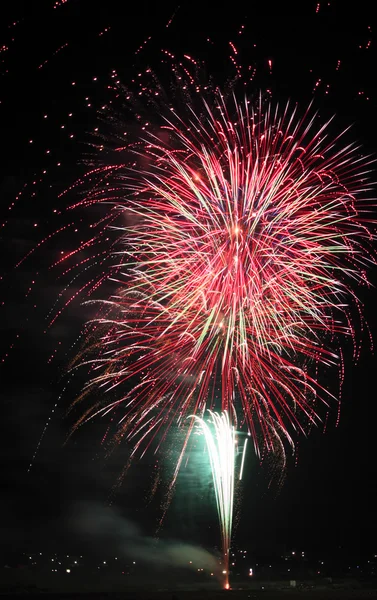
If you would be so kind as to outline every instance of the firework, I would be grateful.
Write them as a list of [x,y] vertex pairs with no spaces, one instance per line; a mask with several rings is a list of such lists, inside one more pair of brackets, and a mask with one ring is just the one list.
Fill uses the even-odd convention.
[[83,204],[111,203],[118,216],[118,244],[113,277],[118,287],[116,296],[100,304],[101,314],[95,321],[96,341],[93,354],[85,361],[92,373],[87,389],[95,385],[108,393],[120,392],[113,401],[90,407],[82,420],[120,410],[120,434],[134,443],[133,454],[144,451],[154,439],[160,445],[172,423],[181,424],[189,414],[203,416],[205,409],[221,409],[246,426],[259,454],[261,445],[271,451],[283,440],[293,441],[292,434],[318,422],[318,398],[327,403],[332,397],[317,380],[317,367],[338,364],[338,338],[343,335],[356,339],[350,304],[354,304],[364,326],[360,305],[354,291],[355,285],[367,283],[366,268],[375,260],[371,250],[369,165],[355,147],[330,138],[328,125],[317,125],[317,115],[308,112],[300,119],[295,109],[257,102],[230,100],[217,93],[211,104],[204,100],[196,112],[189,106],[187,119],[172,109],[160,128],[145,134],[132,167],[117,164],[98,171],[100,180]]
[[[83,318],[76,305],[84,299],[94,303],[85,310],[88,321],[69,352],[76,355],[61,395],[70,396],[81,390],[78,426],[97,415],[107,416],[101,443],[110,450],[124,440],[130,451],[118,484],[136,457],[163,444],[172,428],[165,456],[174,469],[172,487],[194,431],[209,410],[226,416],[229,436],[240,424],[263,461],[272,458],[273,476],[286,465],[286,442],[292,445],[298,433],[310,431],[324,417],[323,432],[330,423],[328,405],[338,401],[323,386],[322,371],[338,364],[340,376],[338,420],[344,364],[340,342],[342,335],[353,339],[355,360],[359,354],[360,329],[366,327],[355,288],[367,282],[367,267],[374,261],[368,160],[354,147],[333,135],[333,124],[322,125],[311,109],[302,117],[302,110],[237,95],[261,84],[267,98],[299,78],[301,96],[312,95],[325,106],[329,97],[347,114],[357,114],[369,124],[370,87],[361,81],[373,66],[372,28],[359,21],[345,47],[329,40],[325,72],[311,39],[302,61],[284,60],[284,48],[278,64],[274,55],[275,41],[242,25],[219,27],[214,12],[208,31],[196,35],[198,59],[177,49],[183,42],[176,25],[191,18],[189,32],[198,25],[195,11],[179,8],[162,15],[163,40],[158,40],[158,14],[150,24],[141,10],[137,44],[128,36],[127,54],[131,58],[125,70],[111,56],[111,74],[106,65],[110,37],[124,36],[111,9],[104,23],[101,13],[87,32],[86,13],[65,0],[57,0],[39,14],[26,15],[8,24],[1,52],[7,99],[2,99],[6,124],[10,121],[28,82],[41,93],[27,95],[27,107],[16,115],[11,137],[17,147],[13,169],[22,168],[14,182],[23,181],[16,195],[5,181],[9,203],[1,231],[15,227],[8,253],[11,262],[16,255],[15,289],[26,291],[21,303],[9,302],[11,286],[6,280],[1,306],[7,305],[5,321],[16,310],[24,324],[10,340],[1,362],[11,361],[22,338],[30,339],[30,327],[41,318],[51,289],[59,286],[58,296],[42,327],[54,346],[45,361],[54,368],[63,360],[74,323],[70,317]],[[200,56],[218,66],[227,29],[230,71],[221,59],[222,91],[214,91],[213,78],[204,76]],[[319,12],[325,36],[335,14],[341,28],[348,23],[346,15],[318,4],[308,9],[307,24]],[[83,126],[94,135],[95,155],[85,155],[85,176],[75,146],[82,141]],[[24,33],[44,30],[49,21],[50,39],[38,49]],[[84,73],[80,65],[83,27],[91,50]],[[62,396],[55,401],[36,448],[33,461]],[[215,444],[217,426],[211,421],[208,426]],[[46,258],[53,277],[42,274]],[[73,186],[63,192],[68,172]],[[58,323],[67,307],[68,314],[52,332],[48,329]],[[33,208],[21,215],[23,201]],[[168,84],[163,91],[155,73]],[[136,32],[139,23],[135,12],[132,28]],[[245,470],[244,451],[238,476]],[[158,457],[154,472],[162,473]],[[127,90],[119,82],[126,76]],[[82,392],[82,376],[88,383]],[[152,494],[161,479],[157,475]]]
[[[204,435],[210,462],[214,486],[222,540],[223,558],[225,580],[224,587],[229,590],[229,562],[233,514],[233,507],[235,483],[236,449],[236,436],[235,427],[231,425],[228,413],[224,412],[220,414],[209,411],[211,419],[209,425],[204,418],[193,416],[199,427],[200,432]],[[247,438],[246,438],[243,449],[239,479],[241,479],[245,455]]]

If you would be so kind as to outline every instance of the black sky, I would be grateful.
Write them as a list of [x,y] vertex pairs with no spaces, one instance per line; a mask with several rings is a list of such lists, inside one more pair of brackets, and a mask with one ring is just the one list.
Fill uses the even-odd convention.
[[[0,234],[2,272],[0,302],[1,347],[4,358],[0,373],[3,434],[1,438],[2,484],[0,519],[4,554],[11,548],[54,547],[68,548],[85,542],[73,523],[79,506],[105,503],[126,456],[121,447],[104,465],[99,447],[104,424],[89,425],[65,445],[70,421],[63,418],[71,397],[65,397],[51,413],[58,399],[67,362],[66,354],[86,316],[83,307],[73,305],[55,329],[44,335],[44,317],[59,291],[59,284],[47,269],[51,256],[43,251],[16,270],[15,263],[52,227],[50,213],[59,193],[72,183],[80,172],[88,134],[95,122],[95,108],[88,110],[85,98],[90,97],[96,107],[104,96],[108,73],[115,68],[125,83],[141,65],[151,64],[158,74],[158,54],[160,48],[206,60],[212,73],[220,81],[233,74],[227,43],[232,40],[240,50],[241,62],[257,66],[254,89],[270,89],[274,98],[285,102],[290,98],[304,106],[312,100],[325,119],[336,113],[336,131],[353,124],[352,137],[361,143],[367,153],[376,153],[377,112],[375,19],[372,2],[297,2],[241,3],[188,2],[172,3],[71,0],[54,8],[54,0],[38,2],[2,2],[0,9],[1,36],[0,113],[3,156],[0,166],[1,214],[8,222]],[[268,490],[269,470],[250,457],[236,541],[254,548],[270,547],[333,548],[342,545],[354,552],[376,550],[376,489],[375,394],[377,361],[365,341],[359,364],[354,366],[349,352],[339,427],[335,428],[336,406],[325,433],[320,429],[298,442],[298,464],[290,460],[281,492],[276,484]],[[188,543],[217,544],[216,515],[200,502],[180,503],[180,488],[165,521],[165,535],[181,537]],[[121,512],[152,536],[156,525],[158,502],[144,508],[153,460],[146,459],[119,490],[114,502]],[[366,315],[376,340],[377,326],[375,314],[376,290],[362,293]],[[45,184],[37,185],[34,197],[31,181],[45,168],[48,172]],[[28,469],[47,419],[51,419],[29,474]],[[36,270],[39,277],[33,293],[25,300],[25,293]],[[151,35],[150,47],[135,57],[135,50]],[[56,340],[62,343],[56,358],[47,364]],[[7,208],[27,183],[27,187],[13,211]],[[336,376],[328,376],[327,383],[337,392]],[[242,24],[246,28],[241,38],[236,35]],[[75,134],[73,142],[66,133],[67,128]],[[267,60],[273,61],[271,75]],[[370,276],[377,283],[377,272]]]

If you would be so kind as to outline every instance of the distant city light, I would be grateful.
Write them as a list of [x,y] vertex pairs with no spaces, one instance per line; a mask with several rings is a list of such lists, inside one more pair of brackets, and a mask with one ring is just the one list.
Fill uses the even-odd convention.
[[[112,557],[107,560],[101,560],[98,567],[98,562],[91,565],[91,561],[87,561],[87,557],[79,556],[83,560],[74,559],[74,555],[63,555],[38,552],[30,554],[25,552],[23,555],[24,564],[35,569],[44,568],[44,561],[50,561],[57,564],[51,565],[51,572],[62,574],[60,573],[72,574],[73,578],[77,568],[80,566],[80,572],[89,568],[97,568],[99,571],[104,566],[111,566],[113,560],[120,560],[119,569],[124,568],[122,564],[122,557]],[[325,577],[324,564],[326,563],[331,569],[332,559],[327,557],[326,561],[306,554],[305,551],[299,550],[289,552],[280,556],[281,565],[286,565],[284,570],[288,579],[293,577],[294,569],[292,565],[296,563],[295,556],[298,560],[302,557],[301,565],[308,572],[314,573],[320,577]],[[376,559],[373,554],[369,554],[370,561],[365,556],[365,561],[361,562],[357,565],[342,567],[347,569],[347,573],[354,572],[375,576],[376,570]],[[262,561],[262,563],[254,563],[258,573],[260,573],[260,566],[264,569],[270,569],[269,573],[273,573],[273,570],[279,569],[280,565]],[[239,556],[245,558],[245,550],[238,550],[234,556],[238,556],[238,563],[235,557],[230,563],[231,570],[236,576],[236,568],[239,564]],[[229,575],[229,570],[221,559],[217,560],[219,571],[224,576]],[[251,578],[256,574],[253,567],[248,567],[243,563],[245,567],[243,576],[249,577],[249,581],[251,585]],[[212,577],[216,577],[216,574],[201,567],[195,567],[201,578],[205,571]],[[125,575],[130,575],[135,569],[129,568],[129,565],[135,566],[137,561],[130,561],[127,567],[130,572],[122,571],[117,571]],[[185,564],[193,565],[193,561],[189,561]],[[284,562],[288,559],[288,565]],[[43,554],[44,560],[41,559]],[[62,569],[58,568],[60,565]]]

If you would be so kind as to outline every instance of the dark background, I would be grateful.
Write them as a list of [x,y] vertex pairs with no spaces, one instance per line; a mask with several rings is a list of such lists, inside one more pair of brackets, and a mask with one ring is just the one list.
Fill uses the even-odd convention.
[[[0,299],[1,317],[1,465],[0,530],[3,555],[15,550],[64,549],[98,547],[101,552],[100,539],[89,535],[78,525],[82,517],[106,503],[126,457],[122,446],[105,462],[100,443],[106,429],[106,422],[90,423],[65,444],[71,420],[64,417],[74,390],[61,396],[70,349],[86,316],[85,308],[74,302],[54,327],[44,334],[45,316],[61,288],[48,267],[54,247],[46,246],[15,269],[20,258],[60,223],[52,210],[65,202],[57,196],[79,176],[89,134],[96,122],[95,112],[105,98],[109,74],[114,68],[126,84],[141,66],[151,65],[158,75],[161,47],[179,55],[189,54],[207,62],[209,70],[220,84],[235,73],[229,58],[229,40],[239,48],[239,63],[256,67],[256,76],[247,91],[270,90],[274,99],[285,103],[289,98],[305,107],[312,100],[324,120],[335,114],[334,133],[352,124],[351,138],[361,143],[365,153],[375,153],[377,120],[375,23],[372,2],[298,2],[234,3],[190,2],[172,3],[69,0],[63,4],[48,1],[2,2],[0,9],[1,36],[0,109],[2,159],[0,165],[1,214],[6,224],[0,231],[1,289]],[[332,407],[325,434],[322,427],[298,441],[296,459],[289,460],[284,484],[280,486],[275,478],[270,486],[271,464],[260,465],[250,452],[234,541],[259,552],[279,552],[283,547],[331,553],[340,547],[351,556],[377,551],[376,534],[376,360],[365,339],[358,366],[353,363],[351,349],[346,348],[346,373],[339,426],[335,427],[337,407]],[[197,487],[190,502],[187,488],[179,484],[160,535],[213,547],[218,543],[215,506]],[[152,456],[134,467],[116,493],[113,505],[124,517],[139,525],[146,535],[153,535],[161,514],[162,493],[146,506],[155,460]],[[376,339],[376,290],[361,293],[367,318]],[[337,373],[325,375],[325,383],[337,394]],[[150,36],[144,50],[135,56],[135,50]],[[76,243],[66,235],[64,244]],[[376,272],[370,272],[372,282],[376,282]]]

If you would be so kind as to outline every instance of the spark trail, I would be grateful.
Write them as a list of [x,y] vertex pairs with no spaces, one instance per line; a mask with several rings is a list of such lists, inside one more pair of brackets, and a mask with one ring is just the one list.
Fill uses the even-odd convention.
[[[231,423],[228,413],[224,412],[220,414],[209,411],[210,418],[208,423],[205,419],[195,415],[193,417],[199,427],[199,431],[204,435],[210,463],[215,492],[222,542],[223,560],[225,580],[224,585],[225,589],[229,589],[229,562],[232,528],[235,481],[236,453],[236,435],[235,428]],[[241,480],[247,439],[244,444],[239,478]]]

